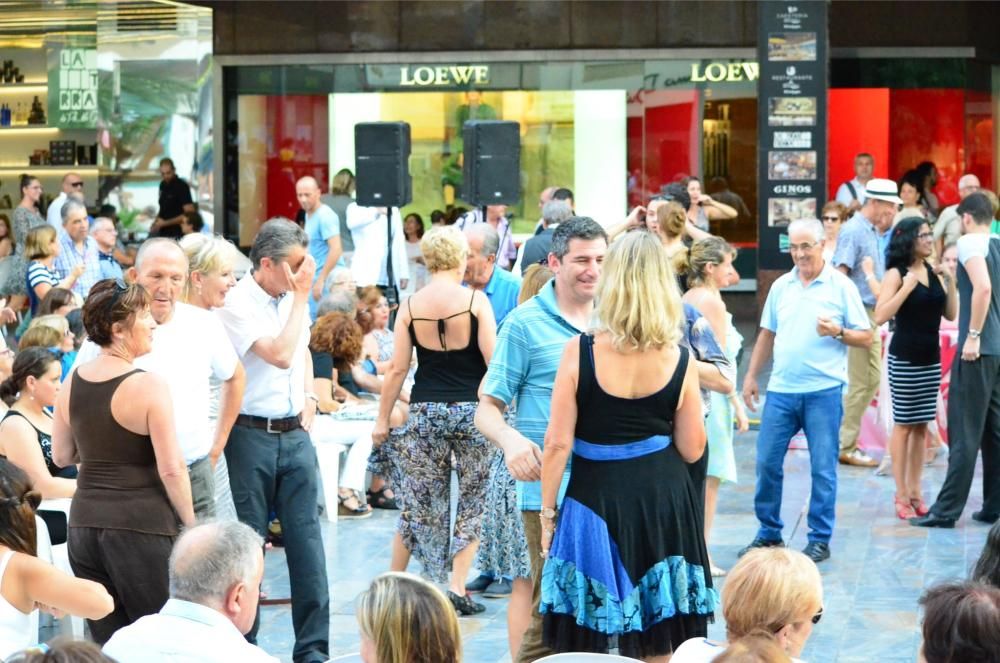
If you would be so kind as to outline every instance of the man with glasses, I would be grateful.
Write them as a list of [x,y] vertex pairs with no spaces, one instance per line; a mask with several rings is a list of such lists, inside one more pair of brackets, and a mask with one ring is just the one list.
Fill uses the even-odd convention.
[[190,184],[176,176],[175,163],[169,158],[162,158],[159,164],[159,170],[162,180],[159,186],[159,214],[150,228],[150,233],[155,236],[177,238],[182,235],[181,224],[186,220],[186,215],[195,213],[196,209],[191,196]]
[[802,428],[809,442],[812,483],[808,519],[808,544],[802,552],[818,563],[830,557],[829,544],[834,525],[837,482],[838,430],[843,407],[842,394],[847,378],[847,348],[868,348],[872,341],[872,326],[856,287],[848,278],[822,258],[824,230],[819,220],[795,220],[787,228],[794,268],[774,282],[768,294],[761,319],[760,330],[741,391],[748,409],[756,412],[760,391],[756,378],[773,354],[773,362],[757,443],[755,511],[760,526],[754,540],[740,552],[741,556],[753,548],[783,546],[781,511],[784,457],[792,436]]
[[[881,236],[887,234],[901,202],[896,182],[886,179],[870,179],[865,190],[865,202],[859,211],[842,226],[831,263],[856,285],[870,320],[870,328],[876,328],[874,310],[885,267],[885,257]],[[873,467],[879,464],[857,446],[863,416],[879,387],[881,375],[882,345],[879,335],[875,334],[870,345],[852,347],[848,354],[849,387],[845,398],[843,418],[840,434],[840,463],[854,466]]]
[[96,243],[98,250],[98,260],[102,280],[109,278],[123,278],[123,269],[114,256],[118,234],[113,220],[107,217],[100,216],[94,219],[90,229],[90,234]]
[[63,177],[60,194],[50,203],[46,216],[48,223],[59,231],[62,227],[62,221],[61,210],[63,205],[71,195],[82,201],[84,198],[84,184],[83,180],[79,174],[74,172],[69,172]]
[[[956,243],[962,234],[961,217],[957,214],[958,203],[943,209],[933,228],[936,252],[937,257],[943,255],[945,247]],[[961,201],[965,200],[967,196],[980,190],[980,181],[976,175],[968,173],[961,176],[958,183],[959,196]]]

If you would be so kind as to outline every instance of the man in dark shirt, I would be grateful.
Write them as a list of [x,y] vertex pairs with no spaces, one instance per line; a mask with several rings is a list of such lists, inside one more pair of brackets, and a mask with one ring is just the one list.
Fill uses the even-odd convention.
[[169,158],[164,158],[160,160],[159,169],[162,179],[159,188],[159,214],[150,229],[151,235],[176,238],[182,235],[181,223],[185,220],[185,215],[195,213],[195,208],[191,196],[190,187],[187,182],[176,176],[174,162]]

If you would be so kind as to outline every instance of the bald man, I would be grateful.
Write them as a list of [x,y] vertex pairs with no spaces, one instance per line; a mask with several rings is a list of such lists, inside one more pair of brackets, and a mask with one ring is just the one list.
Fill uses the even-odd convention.
[[324,295],[324,284],[329,273],[341,262],[342,248],[340,237],[340,221],[338,215],[327,205],[320,201],[321,194],[317,181],[312,177],[306,176],[296,182],[296,194],[298,202],[305,213],[305,231],[309,238],[308,250],[315,260],[317,268],[309,304],[310,316],[314,321],[318,303]]
[[[216,514],[215,482],[229,481],[222,453],[241,406],[245,379],[243,368],[219,318],[214,313],[178,301],[187,279],[188,261],[177,242],[166,238],[155,238],[146,241],[138,250],[135,266],[128,270],[129,278],[144,287],[151,297],[150,311],[156,323],[151,352],[136,359],[134,366],[160,375],[167,381],[172,399],[176,437],[188,467],[196,516],[201,520]],[[210,416],[210,404],[213,399],[210,381],[213,377],[223,383],[217,420],[213,426]],[[79,350],[76,365],[89,361],[99,354],[100,348],[88,339]],[[229,503],[219,505],[221,513],[234,514],[236,509]]]
[[[937,256],[942,256],[945,247],[957,242],[962,233],[960,218],[957,212],[958,204],[944,208],[934,226],[933,231]],[[964,174],[959,180],[958,184],[960,200],[964,200],[967,196],[980,190],[980,181],[975,174]]]
[[46,216],[47,222],[52,226],[58,230],[62,229],[63,223],[62,224],[61,210],[62,206],[71,195],[75,195],[79,200],[84,201],[84,182],[81,176],[75,172],[68,172],[63,178],[61,184],[61,190],[58,196],[50,203]]

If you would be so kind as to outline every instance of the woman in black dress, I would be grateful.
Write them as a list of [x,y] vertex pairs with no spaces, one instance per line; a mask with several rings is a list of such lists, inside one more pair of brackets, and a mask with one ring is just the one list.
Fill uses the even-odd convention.
[[[648,233],[630,233],[613,244],[607,255],[597,293],[598,328],[567,343],[553,389],[551,418],[545,438],[542,466],[542,551],[547,557],[542,576],[540,610],[544,618],[543,640],[557,652],[606,652],[615,638],[620,654],[661,662],[687,638],[704,636],[719,598],[712,584],[703,530],[703,504],[686,465],[703,457],[706,441],[696,368],[686,349],[678,346],[684,315],[678,293],[671,286],[674,276],[659,240]],[[571,451],[573,455],[571,479],[557,520],[555,510],[558,488]]]
[[958,302],[954,274],[941,266],[934,268],[926,261],[933,254],[933,234],[927,221],[919,217],[904,218],[894,229],[887,252],[886,270],[875,312],[876,323],[880,324],[895,317],[895,330],[888,351],[888,365],[894,424],[890,440],[893,473],[896,483],[895,508],[897,517],[904,520],[927,514],[928,510],[921,496],[921,480],[927,424],[935,419],[937,399],[941,381],[939,330],[942,315],[951,320],[956,319]]

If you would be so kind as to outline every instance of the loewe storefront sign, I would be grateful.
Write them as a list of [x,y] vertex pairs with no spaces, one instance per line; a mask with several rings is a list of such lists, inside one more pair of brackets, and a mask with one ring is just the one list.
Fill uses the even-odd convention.
[[757,62],[737,62],[727,63],[713,62],[705,65],[703,70],[700,63],[691,63],[691,82],[725,82],[756,81],[759,76],[759,66]]
[[489,65],[449,65],[447,66],[419,66],[415,67],[405,66],[400,67],[400,79],[399,86],[404,87],[425,87],[467,85],[483,85],[489,83]]

